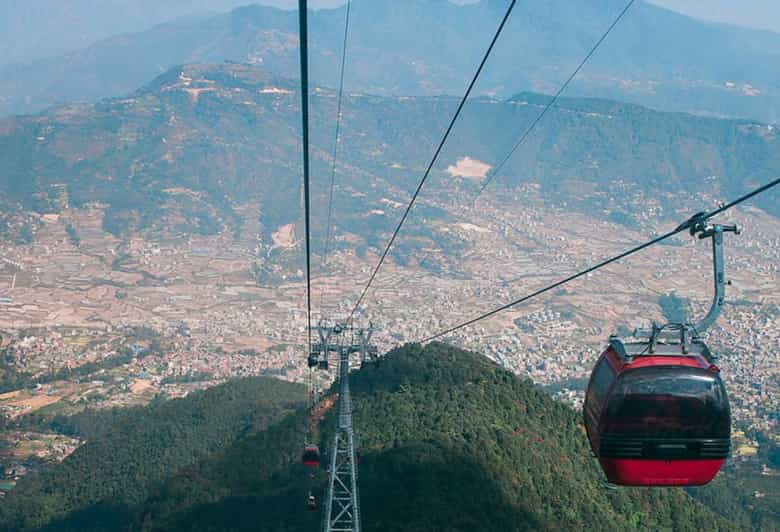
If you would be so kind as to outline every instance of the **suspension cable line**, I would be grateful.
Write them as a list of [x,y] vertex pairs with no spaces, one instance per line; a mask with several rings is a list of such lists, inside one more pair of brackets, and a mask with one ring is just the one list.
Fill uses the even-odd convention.
[[[346,4],[345,26],[343,40],[338,93],[335,135],[333,148],[331,174],[327,215],[325,244],[321,262],[321,271],[325,267],[330,249],[330,243],[332,235],[332,230],[331,223],[336,169],[338,157],[338,148],[340,141],[340,134],[342,115],[342,101],[343,95],[345,66],[350,20],[351,0],[348,0]],[[320,299],[320,306],[322,306],[322,300],[324,292],[321,292]]]
[[[526,140],[535,129],[539,123],[547,113],[556,103],[574,79],[599,48],[613,30],[625,16],[636,0],[629,0],[621,11],[606,30],[594,44],[589,51],[551,99],[547,103],[531,123],[524,131],[508,153],[493,170],[492,169],[487,177],[482,183],[471,204],[472,208],[476,206],[476,202],[481,196],[487,187],[492,183],[520,146],[524,144]],[[431,253],[429,250],[418,263],[421,269],[430,257]]]
[[517,0],[512,0],[480,63],[463,96],[428,166],[391,237],[384,250],[377,265],[374,269],[368,281],[347,318],[346,323],[350,323],[376,277],[408,216],[416,201],[456,122],[492,51],[501,34]]
[[506,164],[511,158],[516,151],[526,140],[549,110],[553,107],[560,97],[580,71],[590,59],[632,6],[636,0],[629,0],[628,2],[612,23],[597,41],[552,98],[523,133],[513,147],[490,174],[481,186],[474,200],[475,202],[481,195],[485,189],[496,177],[498,173]]
[[308,43],[307,0],[299,0],[299,22],[301,85],[302,135],[303,153],[303,180],[304,202],[305,247],[306,269],[307,327],[308,337],[306,355],[310,355],[312,328],[311,291],[310,225],[310,171],[309,148],[309,109],[308,66]]
[[574,274],[495,309],[442,331],[420,341],[420,343],[425,343],[439,338],[495,315],[568,283],[583,276],[636,253],[689,229],[693,224],[703,222],[739,204],[780,184],[780,177],[758,188],[743,196],[708,213],[703,212],[695,215],[673,230],[656,237],[649,241],[603,261],[586,269]]

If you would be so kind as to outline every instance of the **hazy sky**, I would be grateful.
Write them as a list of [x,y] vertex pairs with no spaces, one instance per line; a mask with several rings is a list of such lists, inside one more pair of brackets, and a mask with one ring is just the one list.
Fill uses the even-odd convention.
[[[646,0],[646,1],[701,19],[775,31],[780,32],[780,0]],[[254,0],[260,3],[286,8],[292,8],[297,6],[297,0]],[[345,0],[309,0],[309,5],[316,8],[325,7],[331,7],[343,4]],[[458,4],[473,3],[479,0],[450,0]]]
[[780,33],[780,0],[648,0],[652,3],[702,19],[776,31]]

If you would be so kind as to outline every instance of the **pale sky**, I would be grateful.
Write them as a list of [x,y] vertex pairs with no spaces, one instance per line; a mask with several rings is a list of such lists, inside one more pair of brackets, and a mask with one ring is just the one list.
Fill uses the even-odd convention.
[[[645,0],[645,1],[700,19],[780,32],[780,0]],[[293,8],[297,6],[297,0],[254,0],[261,3],[278,7]],[[309,5],[314,8],[331,7],[343,4],[345,0],[309,0]],[[480,0],[449,0],[457,4],[475,3]]]
[[697,18],[761,29],[767,29],[780,32],[780,0],[647,0],[650,2]]

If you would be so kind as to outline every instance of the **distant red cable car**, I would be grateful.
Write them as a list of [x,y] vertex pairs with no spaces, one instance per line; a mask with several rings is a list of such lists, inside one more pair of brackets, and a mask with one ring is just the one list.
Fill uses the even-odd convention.
[[697,215],[684,225],[701,239],[712,238],[715,292],[709,313],[698,324],[672,324],[634,333],[638,341],[625,342],[615,336],[610,337],[610,344],[598,361],[591,375],[583,407],[584,420],[590,444],[609,482],[620,485],[645,486],[685,486],[706,484],[714,478],[728,455],[730,448],[730,412],[728,398],[713,355],[698,335],[715,322],[725,300],[725,279],[723,267],[723,232],[739,232],[736,226],[709,225]]
[[318,467],[320,464],[320,456],[318,446],[314,445],[305,445],[304,450],[302,457],[302,461],[305,466],[314,467]]

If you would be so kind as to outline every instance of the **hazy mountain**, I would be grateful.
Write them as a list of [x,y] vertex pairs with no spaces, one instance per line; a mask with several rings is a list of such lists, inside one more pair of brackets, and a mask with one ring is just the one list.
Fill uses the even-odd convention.
[[[440,344],[409,346],[391,351],[379,366],[369,366],[350,376],[355,406],[355,423],[361,448],[360,491],[363,528],[368,531],[431,530],[507,531],[530,530],[739,530],[739,526],[719,516],[678,489],[658,490],[636,489],[606,490],[601,483],[602,474],[590,453],[581,424],[581,415],[481,356]],[[122,424],[98,442],[84,446],[41,478],[24,478],[0,506],[0,518],[7,529],[28,530],[48,524],[43,530],[60,531],[161,530],[256,530],[295,531],[312,530],[320,523],[321,512],[306,512],[305,501],[310,490],[321,499],[325,481],[325,471],[312,472],[299,463],[307,416],[300,411],[263,430],[249,430],[223,449],[218,448],[158,483],[147,482],[146,492],[114,495],[113,486],[123,476],[122,459],[146,463],[145,449],[167,448],[174,453],[179,443],[168,443],[169,420],[149,416],[142,436],[134,436],[129,447]],[[220,419],[214,416],[203,417],[194,403],[192,415],[187,415],[188,398],[178,402],[176,422],[184,433],[213,432]],[[325,449],[335,420],[333,408],[324,423],[320,445]],[[92,496],[78,498],[70,494],[83,492],[87,473]],[[249,400],[230,408],[231,417],[239,417]],[[142,481],[146,470],[131,468]],[[106,468],[104,452],[114,458]]]
[[[750,117],[770,122],[780,120],[780,73],[766,66],[780,63],[780,34],[705,23],[641,2],[635,6],[582,73],[569,93],[633,101],[665,109]],[[143,33],[107,39],[79,52],[52,59],[0,69],[0,113],[32,112],[58,102],[91,100],[126,93],[176,64],[228,60],[262,64],[267,71],[292,78],[298,77],[296,13],[252,5],[215,17],[164,24]],[[354,4],[346,81],[348,89],[379,94],[461,94],[506,6],[505,0],[487,0],[478,4],[458,6],[445,0],[357,0]],[[604,0],[536,2],[521,0],[479,84],[478,93],[508,96],[520,90],[554,92],[624,5],[622,1]],[[333,88],[337,80],[344,16],[343,8],[317,11],[311,16],[312,74],[315,82]]]
[[[145,230],[218,232],[239,229],[242,223],[235,207],[252,201],[259,206],[266,236],[283,224],[300,222],[300,112],[295,83],[241,64],[187,66],[173,69],[130,97],[102,101],[96,105],[64,106],[41,115],[0,119],[0,198],[7,218],[15,205],[41,212],[59,211],[63,183],[72,207],[92,202],[107,203],[103,228],[118,234]],[[649,199],[658,217],[678,219],[720,199],[734,197],[780,174],[779,130],[748,121],[726,120],[652,111],[642,107],[601,100],[562,99],[497,178],[496,189],[537,182],[542,196],[552,203],[626,223],[638,222]],[[385,97],[351,94],[345,100],[341,164],[337,175],[336,222],[340,230],[362,235],[367,246],[380,246],[400,213],[399,208],[413,190],[458,101],[448,97]],[[483,98],[470,102],[438,162],[413,217],[444,221],[447,212],[425,205],[431,198],[457,212],[464,199],[454,194],[453,185],[472,195],[478,179],[455,179],[446,170],[465,155],[493,166],[506,155],[518,136],[539,113],[548,97],[525,93],[506,100]],[[312,94],[313,192],[315,227],[324,227],[336,101],[332,90]],[[406,233],[427,239],[452,238],[429,224],[407,224]],[[756,199],[756,204],[780,216],[779,193],[771,192]]]
[[[144,31],[155,25],[176,19],[225,12],[242,5],[257,4],[291,10],[297,9],[298,0],[262,0],[255,2],[248,0],[67,0],[32,0],[22,1],[10,0],[0,4],[0,65],[25,62],[36,59],[60,55],[87,47],[102,39],[126,33]],[[346,0],[308,0],[310,9],[333,8],[344,4]]]

